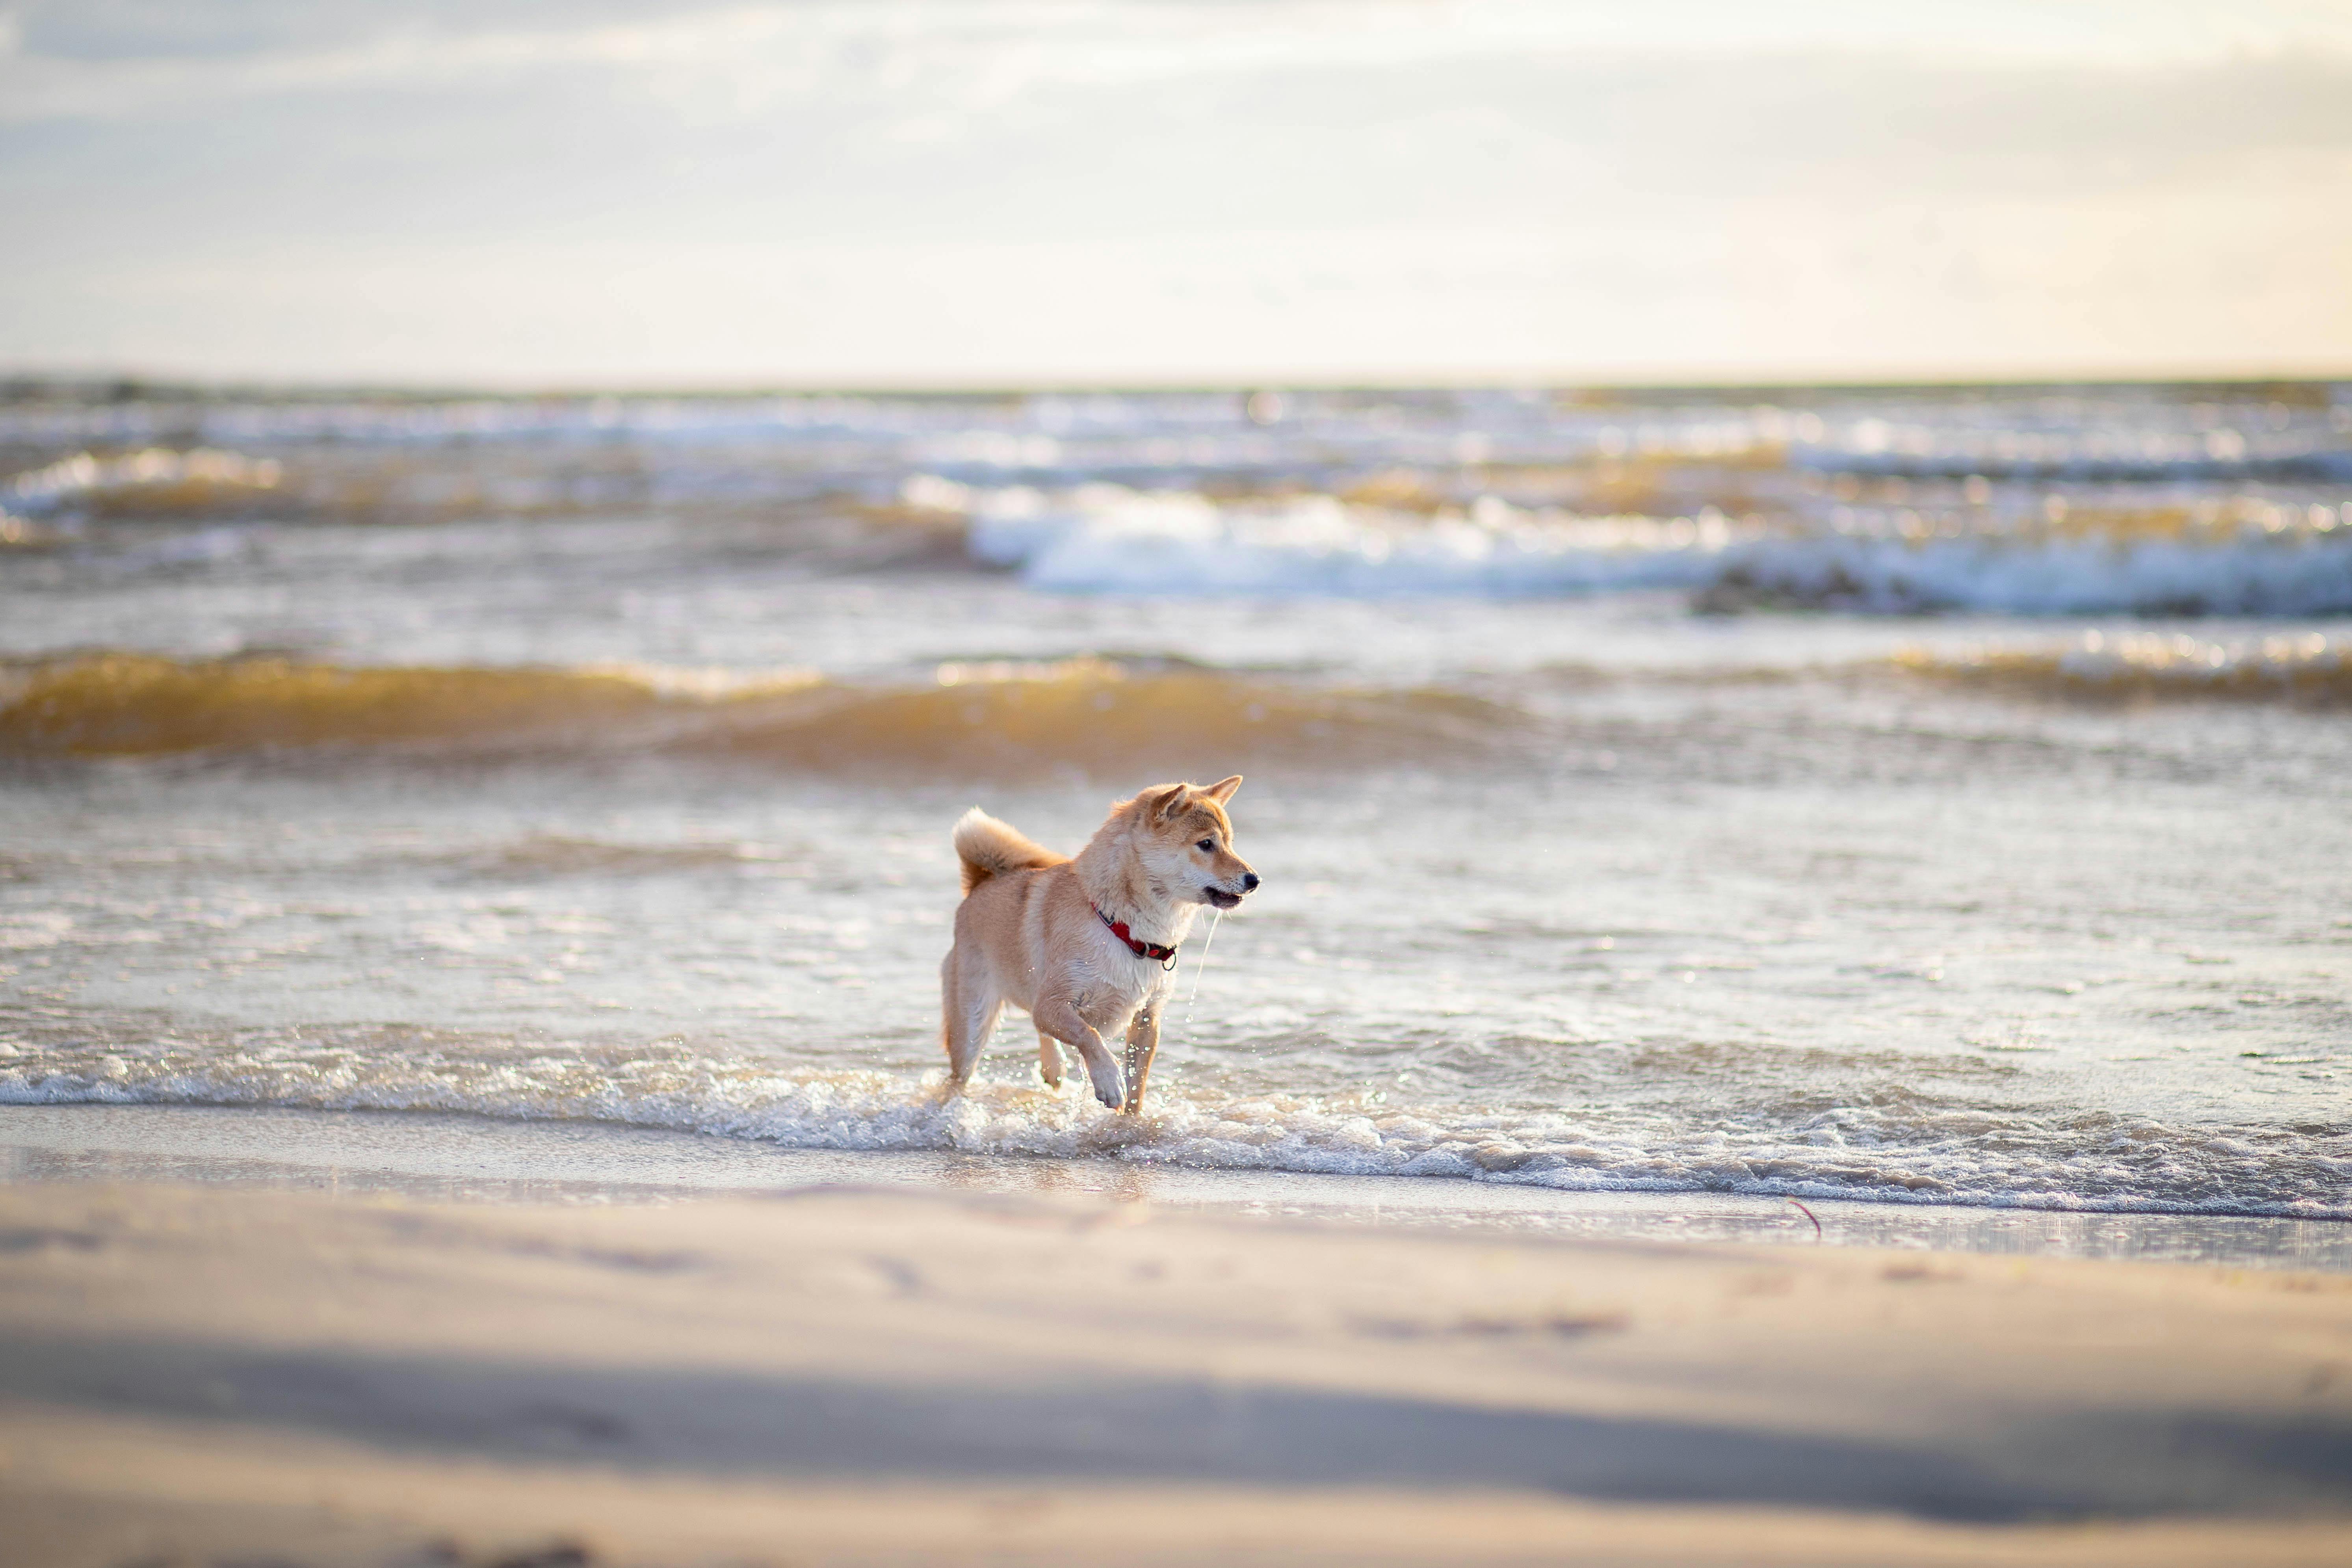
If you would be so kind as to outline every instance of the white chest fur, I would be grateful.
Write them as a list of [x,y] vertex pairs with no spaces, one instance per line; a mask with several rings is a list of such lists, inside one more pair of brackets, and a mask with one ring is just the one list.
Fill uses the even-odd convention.
[[1097,926],[1078,961],[1081,1009],[1098,1028],[1106,1029],[1130,1017],[1147,1000],[1166,994],[1173,975],[1163,961],[1139,955],[1106,926]]

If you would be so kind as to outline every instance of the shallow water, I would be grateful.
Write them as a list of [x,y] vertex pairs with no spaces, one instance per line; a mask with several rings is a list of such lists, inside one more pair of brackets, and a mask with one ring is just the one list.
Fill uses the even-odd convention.
[[[2351,403],[2308,388],[1807,395],[1780,405],[1428,397],[47,405],[7,414],[17,543],[0,561],[0,1096],[19,1102],[158,1100],[599,1120],[839,1150],[938,1150],[1274,1172],[1465,1178],[1549,1190],[1725,1193],[2092,1211],[2352,1218],[2352,897]],[[1054,846],[1076,847],[1114,792],[1238,771],[1240,846],[1269,881],[1223,930],[1196,1005],[1172,1020],[1142,1123],[1042,1088],[1017,1018],[969,1098],[939,1097],[934,978],[955,896],[946,826],[975,800]]]

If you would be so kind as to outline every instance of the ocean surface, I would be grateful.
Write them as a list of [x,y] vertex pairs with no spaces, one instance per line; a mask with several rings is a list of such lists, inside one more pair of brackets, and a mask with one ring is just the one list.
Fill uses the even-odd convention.
[[[1120,1161],[1139,1166],[2096,1213],[2352,1219],[2352,385],[1673,393],[1219,393],[1084,396],[397,398],[16,390],[0,427],[0,1101],[415,1110],[699,1131],[793,1148]],[[1042,1086],[1026,1023],[1009,1019],[971,1094],[942,1097],[936,984],[957,892],[947,828],[971,804],[1075,850],[1114,797],[1162,779],[1242,773],[1237,840],[1267,885],[1188,945],[1145,1119]]]

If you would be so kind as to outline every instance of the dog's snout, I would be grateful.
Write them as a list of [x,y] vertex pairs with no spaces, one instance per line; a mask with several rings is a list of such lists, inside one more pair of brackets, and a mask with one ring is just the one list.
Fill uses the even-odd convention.
[[1258,875],[1254,872],[1245,873],[1242,880],[1243,889],[1244,892],[1254,891],[1261,885],[1261,879]]

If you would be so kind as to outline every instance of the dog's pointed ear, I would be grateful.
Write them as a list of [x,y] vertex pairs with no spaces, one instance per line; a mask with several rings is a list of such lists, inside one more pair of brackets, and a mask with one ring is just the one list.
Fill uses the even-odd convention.
[[1230,799],[1244,781],[1243,776],[1236,774],[1228,777],[1209,787],[1203,792],[1207,798],[1222,805]]
[[1192,786],[1184,784],[1178,784],[1150,795],[1146,803],[1146,813],[1148,816],[1162,820],[1172,819],[1184,804]]

